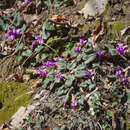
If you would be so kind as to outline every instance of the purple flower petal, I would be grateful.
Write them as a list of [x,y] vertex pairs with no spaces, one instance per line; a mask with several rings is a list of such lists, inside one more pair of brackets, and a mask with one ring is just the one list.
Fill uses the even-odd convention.
[[7,38],[11,41],[13,41],[15,38],[15,36],[13,35],[11,35]]
[[75,49],[76,52],[78,52],[82,49],[78,46],[76,46]]
[[41,37],[38,35],[37,35],[35,36],[35,40],[37,40]]
[[81,45],[87,42],[85,41],[87,40],[80,39],[80,43]]
[[42,75],[40,76],[45,76],[47,74],[46,70],[42,70],[40,74]]
[[29,4],[30,2],[30,0],[24,0],[26,4]]
[[62,74],[56,74],[55,72],[54,76],[59,79],[61,79],[65,76]]
[[92,73],[86,70],[85,73],[86,76],[92,76]]
[[53,62],[49,61],[47,61],[46,65],[47,67],[51,67],[55,64]]
[[14,33],[13,32],[12,30],[8,30],[8,34],[10,35]]
[[36,42],[34,40],[32,43],[33,48],[35,45],[36,47]]
[[94,5],[94,8],[97,9],[100,7],[98,5]]
[[100,50],[97,54],[100,56],[103,56],[103,52],[101,51]]
[[73,102],[71,105],[73,106],[71,107],[76,107],[77,106],[77,102]]
[[68,104],[66,103],[68,102],[64,101],[64,105]]
[[8,38],[8,34],[3,34],[3,40],[7,40]]
[[39,40],[39,44],[42,45],[44,44],[44,40],[40,39],[42,40]]
[[20,29],[16,29],[15,31],[18,36],[20,33]]
[[121,55],[125,53],[124,47],[123,46],[119,46],[117,47],[116,47],[118,54]]
[[127,78],[123,77],[121,79],[122,82],[127,82]]
[[116,71],[116,74],[119,78],[121,74],[121,70],[117,70],[119,71]]
[[58,61],[62,59],[60,57],[56,57],[52,59],[55,61]]

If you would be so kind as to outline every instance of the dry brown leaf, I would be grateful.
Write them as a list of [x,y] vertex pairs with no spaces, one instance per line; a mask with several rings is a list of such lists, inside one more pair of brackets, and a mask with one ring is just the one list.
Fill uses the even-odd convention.
[[49,19],[52,20],[59,22],[67,20],[64,15],[54,15]]
[[45,128],[45,130],[52,130],[52,128]]
[[100,36],[102,36],[104,33],[104,22],[101,21],[99,26],[93,31],[92,36],[92,44],[93,48],[96,48],[97,46],[96,42]]
[[38,79],[32,86],[29,87],[32,89],[34,89],[40,86],[42,81],[42,79]]
[[75,98],[73,94],[72,93],[72,97],[71,101],[74,102],[75,102]]

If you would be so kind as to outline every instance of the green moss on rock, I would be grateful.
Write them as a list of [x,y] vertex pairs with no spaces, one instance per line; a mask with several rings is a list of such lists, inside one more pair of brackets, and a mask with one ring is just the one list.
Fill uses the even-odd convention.
[[17,111],[20,106],[27,106],[31,101],[31,97],[28,93],[29,91],[29,87],[28,89],[27,84],[23,83],[16,82],[12,82],[6,83],[8,82],[4,82],[0,83],[0,105],[1,103],[0,111],[0,123],[1,123],[6,120],[7,120]]

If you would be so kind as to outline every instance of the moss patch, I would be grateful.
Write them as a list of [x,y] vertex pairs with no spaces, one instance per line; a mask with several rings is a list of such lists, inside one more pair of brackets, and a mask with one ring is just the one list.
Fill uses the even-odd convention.
[[8,119],[17,111],[20,106],[27,106],[31,101],[31,96],[27,93],[29,92],[29,88],[27,87],[28,85],[24,83],[15,82],[11,82],[7,83],[8,82],[3,82],[1,83],[0,84],[0,123],[2,123],[4,121]]

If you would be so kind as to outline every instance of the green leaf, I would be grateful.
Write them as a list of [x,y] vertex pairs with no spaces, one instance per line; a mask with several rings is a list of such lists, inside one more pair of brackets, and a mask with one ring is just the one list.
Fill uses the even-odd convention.
[[107,116],[109,117],[113,117],[114,115],[114,111],[108,110],[107,111]]
[[90,86],[89,84],[89,91],[91,91],[94,87],[95,89],[95,84],[91,84]]
[[60,83],[60,79],[59,78],[55,78],[55,83]]
[[64,95],[64,90],[58,90],[57,95],[59,96]]
[[78,102],[80,105],[84,105],[84,96],[80,96],[82,97],[78,100]]
[[23,56],[27,57],[32,55],[32,51],[30,50],[26,50],[28,51],[24,51],[22,54],[22,56]]
[[50,22],[46,21],[47,22],[44,22],[43,26],[44,26],[46,30],[50,31],[55,30],[55,28]]
[[115,107],[118,103],[117,102],[113,102],[112,105],[112,107]]
[[72,75],[68,75],[67,79],[65,83],[66,86],[71,86],[72,84],[74,79],[73,79]]
[[92,66],[93,68],[101,66],[100,65],[100,63],[98,61],[97,63],[93,63]]
[[45,6],[48,8],[50,8],[51,4],[51,0],[46,0],[48,1],[44,1]]
[[117,52],[114,46],[110,44],[106,44],[105,46],[107,47],[109,52],[110,52],[112,56],[115,55],[117,55]]
[[72,58],[77,56],[78,54],[79,53],[75,51],[75,47],[73,47],[70,52],[70,57]]
[[96,59],[96,54],[92,54],[90,55],[89,55],[87,60],[83,63],[88,64],[90,63]]
[[21,56],[16,57],[18,58],[18,62],[19,62],[24,58]]
[[56,9],[60,7],[63,3],[63,1],[56,0],[55,4],[54,5],[54,9]]
[[23,48],[23,44],[16,44],[16,46],[15,50],[18,51],[22,49]]
[[48,86],[48,82],[49,84],[50,80],[48,77],[46,77],[43,82],[43,83],[42,87],[47,88]]
[[41,35],[42,39],[46,39],[45,40],[50,37],[50,33],[47,31],[40,31],[40,37]]
[[128,92],[127,95],[128,96],[127,99],[127,103],[130,104],[130,92]]
[[56,83],[51,83],[50,88],[51,91],[54,87],[54,84]]
[[23,18],[20,12],[17,12],[15,16],[13,22],[14,20],[14,24],[16,27],[20,26],[23,20]]
[[5,56],[7,55],[7,52],[5,51],[4,50],[1,54]]
[[86,68],[86,67],[83,63],[79,65],[77,69],[78,70],[82,70]]
[[67,69],[72,70],[76,67],[77,63],[76,62],[72,62],[74,63],[71,63],[67,65]]
[[76,71],[75,73],[75,77],[80,78],[81,78],[85,76],[85,71],[81,71],[83,70],[79,71]]
[[76,60],[78,62],[82,59],[82,55],[79,55]]
[[64,4],[66,4],[66,6],[69,6],[73,5],[73,2],[69,0],[64,0]]
[[44,54],[41,54],[41,60],[43,60],[47,57],[46,54],[42,53]]
[[88,87],[88,81],[87,80],[79,84],[79,86],[85,88],[87,85]]
[[60,70],[66,69],[66,61],[65,60],[61,60],[55,63],[58,67],[59,71]]
[[44,47],[42,46],[37,46],[39,47],[35,48],[35,50],[38,54]]
[[86,54],[87,53],[82,52],[81,57],[82,55],[82,59],[86,61],[88,57]]

